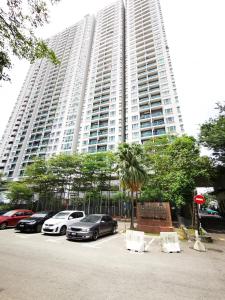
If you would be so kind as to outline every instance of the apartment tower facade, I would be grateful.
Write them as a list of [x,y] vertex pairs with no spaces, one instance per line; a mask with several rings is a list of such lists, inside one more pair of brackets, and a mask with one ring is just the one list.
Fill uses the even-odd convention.
[[164,27],[159,0],[127,0],[126,15],[126,101],[125,105],[126,109],[126,141],[130,143],[132,142],[143,143],[152,137],[166,134],[181,134],[183,131],[182,117],[180,112],[180,108],[176,90],[175,82]]
[[1,169],[7,177],[17,178],[23,175],[24,170],[26,166],[32,163],[35,157],[48,158],[48,157],[62,152],[71,153],[75,151],[77,147],[77,139],[80,127],[80,119],[82,108],[82,103],[85,91],[85,85],[89,63],[92,42],[94,23],[94,16],[86,16],[83,20],[48,40],[48,44],[55,52],[60,61],[60,65],[55,65],[45,59],[39,60],[32,64],[25,79],[24,83],[3,136],[1,144]]
[[125,68],[124,61],[125,57],[124,46],[124,8],[123,1],[118,1],[113,4],[106,7],[98,12],[96,16],[96,23],[93,41],[93,45],[86,92],[84,103],[82,120],[81,125],[81,131],[78,152],[91,152],[111,151],[115,150],[117,145],[124,141],[124,78]]
[[61,153],[86,152],[90,153],[116,150],[120,142],[143,143],[153,137],[169,133],[178,135],[183,132],[182,119],[165,32],[159,0],[127,0],[124,5],[123,0],[118,0],[99,11],[96,16],[86,16],[80,22],[49,39],[48,44],[55,52],[61,62],[60,65],[54,65],[45,59],[39,60],[31,66],[29,70],[2,139],[0,149],[0,168],[8,178],[17,178],[22,176],[26,166],[32,163],[35,157],[47,158],[53,155]]

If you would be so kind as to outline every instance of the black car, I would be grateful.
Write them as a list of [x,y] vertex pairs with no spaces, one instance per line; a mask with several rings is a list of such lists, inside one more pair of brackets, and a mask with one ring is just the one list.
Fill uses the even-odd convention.
[[93,214],[84,218],[79,222],[73,224],[68,227],[66,235],[68,240],[83,240],[90,239],[97,240],[98,237],[103,235],[116,233],[117,229],[117,221],[113,220],[111,216],[104,214]]
[[23,232],[41,232],[41,229],[44,222],[48,219],[55,215],[58,212],[49,211],[51,212],[45,211],[40,211],[42,212],[37,212],[32,215],[28,218],[20,220],[17,224],[16,228],[15,229],[20,231]]

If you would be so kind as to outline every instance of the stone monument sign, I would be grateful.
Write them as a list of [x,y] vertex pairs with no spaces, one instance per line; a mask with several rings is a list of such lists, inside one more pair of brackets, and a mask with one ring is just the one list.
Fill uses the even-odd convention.
[[152,233],[169,232],[173,231],[171,215],[170,206],[171,205],[167,202],[147,202],[143,203],[138,203],[137,206],[137,229],[146,232]]

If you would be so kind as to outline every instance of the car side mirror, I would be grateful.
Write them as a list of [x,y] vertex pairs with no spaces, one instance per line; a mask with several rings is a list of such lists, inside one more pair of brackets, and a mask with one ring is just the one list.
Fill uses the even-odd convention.
[[69,220],[73,219],[72,215],[71,217],[70,215],[68,219]]
[[105,221],[103,220],[101,220],[101,223],[105,223]]

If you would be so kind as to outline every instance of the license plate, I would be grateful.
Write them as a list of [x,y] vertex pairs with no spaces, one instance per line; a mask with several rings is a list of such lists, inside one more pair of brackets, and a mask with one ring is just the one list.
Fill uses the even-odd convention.
[[20,224],[20,227],[24,227],[24,225],[22,224]]
[[72,236],[77,236],[77,233],[72,233],[71,232]]

